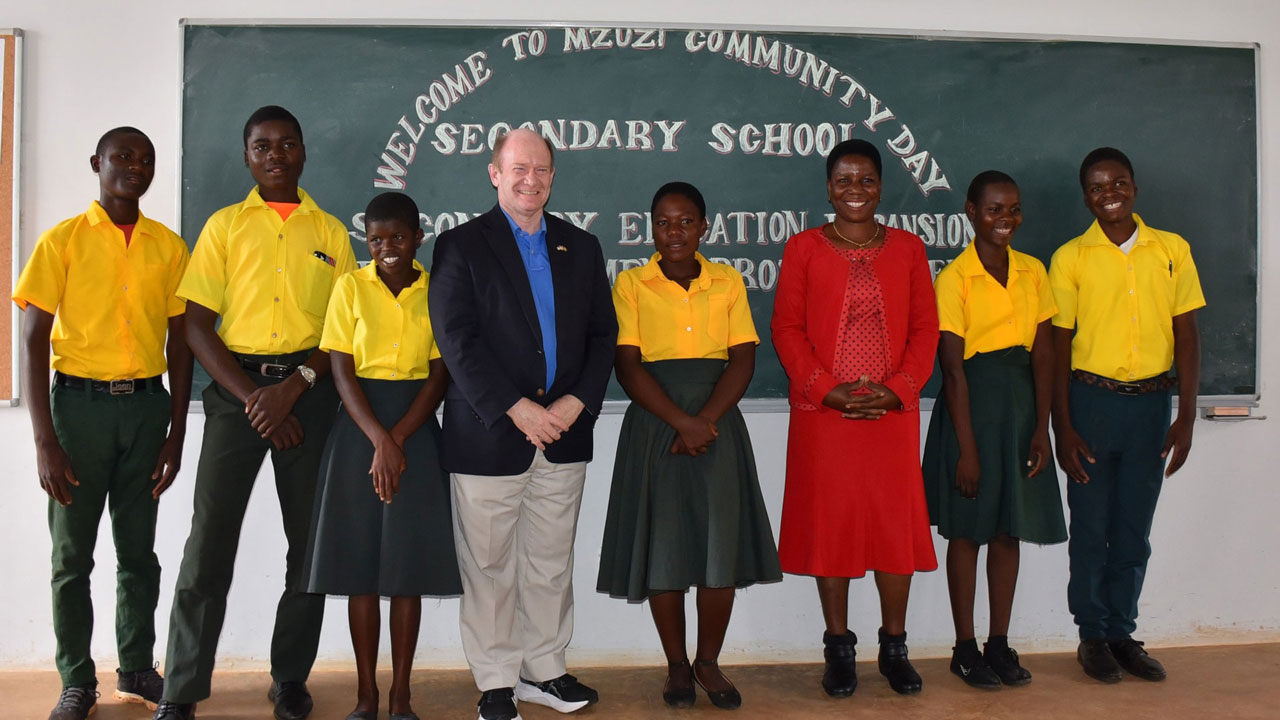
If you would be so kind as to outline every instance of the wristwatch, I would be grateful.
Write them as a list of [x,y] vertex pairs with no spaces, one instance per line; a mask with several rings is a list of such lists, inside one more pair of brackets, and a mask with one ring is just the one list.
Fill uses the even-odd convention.
[[314,388],[317,381],[317,374],[315,370],[304,364],[301,364],[296,367],[298,372],[308,384],[309,388]]

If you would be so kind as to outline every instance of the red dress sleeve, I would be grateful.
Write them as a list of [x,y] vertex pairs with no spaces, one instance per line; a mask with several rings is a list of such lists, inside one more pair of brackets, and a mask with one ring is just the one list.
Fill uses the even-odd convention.
[[772,340],[781,363],[790,380],[792,388],[811,404],[820,408],[826,396],[839,382],[819,359],[809,335],[809,322],[808,293],[813,290],[808,283],[809,264],[812,260],[814,244],[807,231],[790,238],[784,250],[771,323]]
[[915,242],[908,266],[909,300],[906,343],[899,366],[885,383],[901,400],[904,410],[918,409],[920,392],[932,373],[939,336],[939,325],[935,295],[931,276],[922,242],[914,237]]

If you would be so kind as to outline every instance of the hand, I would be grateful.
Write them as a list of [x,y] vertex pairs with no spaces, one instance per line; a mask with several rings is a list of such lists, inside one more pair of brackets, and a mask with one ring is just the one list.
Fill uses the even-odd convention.
[[151,478],[157,481],[152,491],[153,498],[158,499],[170,486],[176,477],[180,467],[183,447],[183,434],[171,432],[160,449],[156,465]]
[[690,416],[675,427],[677,435],[670,449],[671,454],[686,454],[693,456],[705,454],[707,447],[719,435],[714,423],[710,419],[699,416]]
[[70,459],[56,439],[41,443],[37,443],[37,464],[41,487],[50,497],[63,506],[69,506],[72,501],[70,486],[80,486],[75,476]]
[[1033,433],[1030,445],[1028,458],[1026,462],[1028,478],[1036,476],[1044,467],[1047,459],[1051,456],[1051,447],[1047,429]]
[[1169,477],[1181,468],[1187,458],[1192,444],[1193,418],[1185,418],[1179,417],[1171,426],[1167,434],[1161,453],[1161,458],[1170,458],[1165,473],[1165,477]]
[[893,390],[882,384],[871,381],[864,375],[853,385],[851,402],[847,407],[849,413],[856,412],[865,413],[869,410],[878,410],[876,417],[883,415],[885,411],[901,409],[903,403]]
[[1072,428],[1068,428],[1057,435],[1057,452],[1058,460],[1064,471],[1073,481],[1081,483],[1088,483],[1090,478],[1080,460],[1082,456],[1090,464],[1097,463],[1084,440]]
[[265,438],[270,437],[286,416],[288,416],[302,391],[299,385],[305,385],[305,381],[293,376],[281,382],[257,388],[245,398],[245,411],[253,428]]
[[577,397],[570,394],[567,394],[552,402],[547,408],[548,412],[553,413],[563,421],[567,429],[572,426],[583,410],[585,406]]
[[273,432],[266,436],[273,444],[276,450],[288,450],[300,446],[304,439],[303,430],[299,420],[294,415],[290,414],[285,416],[284,420],[274,428]]
[[506,413],[530,443],[540,450],[545,450],[545,446],[559,439],[562,433],[568,430],[569,426],[561,417],[527,398],[521,398]]
[[955,484],[962,497],[969,499],[977,498],[978,494],[980,473],[980,464],[976,454],[961,453],[956,468]]
[[374,454],[370,471],[375,491],[383,502],[389,504],[399,489],[399,480],[401,475],[407,467],[402,449],[389,434],[385,434],[374,443]]

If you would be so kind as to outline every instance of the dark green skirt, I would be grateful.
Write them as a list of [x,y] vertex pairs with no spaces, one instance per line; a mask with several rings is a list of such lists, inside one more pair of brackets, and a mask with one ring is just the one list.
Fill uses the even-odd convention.
[[955,485],[955,470],[959,455],[958,442],[944,395],[940,393],[934,405],[925,446],[923,471],[929,515],[942,537],[971,539],[983,545],[1002,533],[1041,545],[1066,541],[1067,536],[1054,457],[1045,458],[1045,464],[1035,477],[1028,477],[1026,464],[1035,423],[1035,398],[1029,350],[1021,347],[976,354],[963,363],[969,391],[971,420],[979,452],[980,474],[978,496],[972,499],[962,497]]
[[[441,430],[434,414],[405,443],[406,470],[400,477],[399,491],[388,505],[377,496],[369,473],[374,452],[373,446],[343,406],[339,411],[323,453],[317,486],[312,526],[304,568],[304,587],[307,592],[340,595],[423,596],[454,596],[462,593],[453,535],[448,477],[440,463]],[[357,378],[376,417],[383,426],[391,429],[409,408],[425,380],[384,380]]]
[[[750,440],[742,415],[735,406],[717,424],[718,435],[705,454],[697,457],[670,454],[676,431],[633,401],[626,412],[620,433],[605,527],[597,590],[638,603],[652,594],[686,590],[693,586],[740,587],[782,579],[775,544],[759,484]],[[682,359],[646,363],[645,367],[672,400],[687,413],[696,413],[707,402],[726,364],[715,359]]]

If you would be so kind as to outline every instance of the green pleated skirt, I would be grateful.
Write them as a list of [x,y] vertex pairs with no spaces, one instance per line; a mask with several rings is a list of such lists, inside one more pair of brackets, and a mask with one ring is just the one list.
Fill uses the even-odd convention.
[[[782,577],[771,527],[759,485],[752,447],[742,415],[735,406],[717,424],[718,435],[705,454],[696,457],[670,454],[676,431],[633,401],[626,412],[620,433],[604,533],[597,590],[638,603],[653,594],[694,587],[745,587],[756,583],[780,581]],[[678,407],[691,414],[699,411],[711,395],[726,363],[712,359],[682,359],[648,363],[644,366]]]
[[[434,414],[405,442],[404,453],[407,467],[400,477],[399,491],[387,505],[376,494],[369,472],[375,448],[344,407],[340,408],[323,453],[316,491],[312,525],[303,572],[304,587],[307,592],[337,595],[425,596],[454,596],[463,593],[454,544],[448,477],[443,469],[440,456],[441,429]],[[379,423],[390,429],[407,411],[426,380],[386,380],[357,378]]]
[[964,371],[969,391],[971,420],[979,453],[980,475],[977,498],[964,498],[955,486],[955,471],[960,452],[957,438],[944,395],[940,394],[934,406],[925,445],[923,471],[929,515],[939,534],[948,539],[963,538],[984,544],[1002,533],[1038,544],[1061,543],[1067,537],[1056,467],[1051,455],[1035,477],[1028,477],[1026,464],[1035,423],[1035,396],[1029,350],[1019,347],[978,354],[964,361]]

